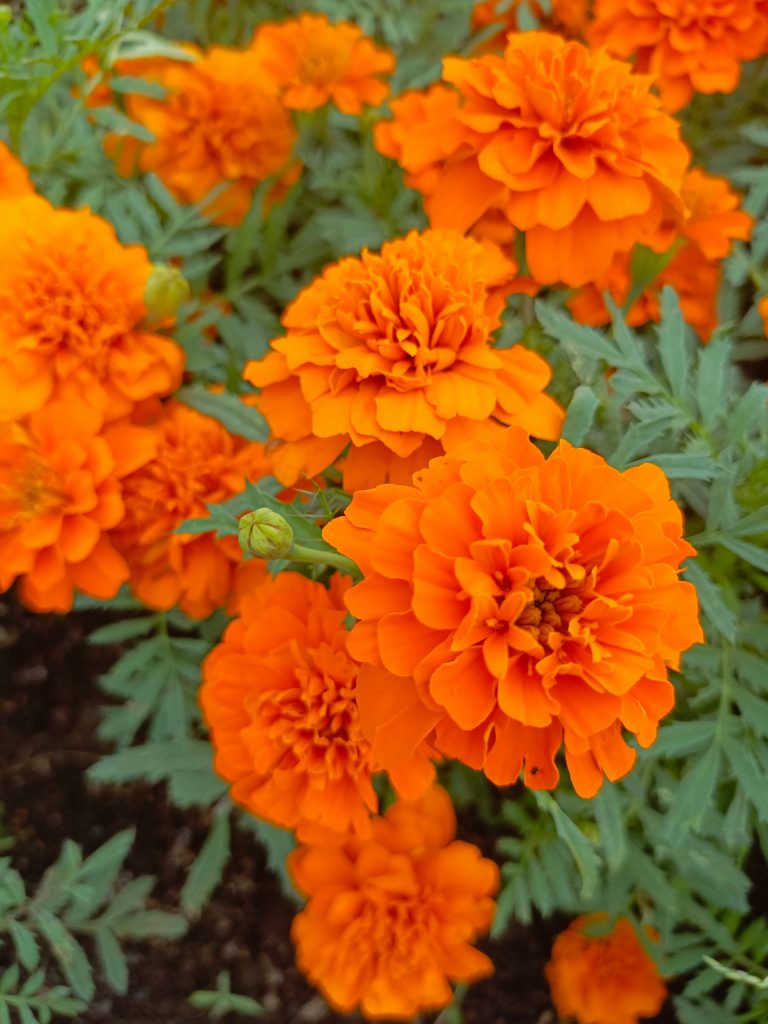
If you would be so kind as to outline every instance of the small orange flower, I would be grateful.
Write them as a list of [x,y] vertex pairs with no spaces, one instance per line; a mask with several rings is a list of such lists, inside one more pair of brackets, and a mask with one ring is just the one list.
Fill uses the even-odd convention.
[[[750,215],[739,209],[739,198],[725,179],[708,175],[699,169],[692,169],[684,180],[682,194],[685,206],[684,221],[677,225],[663,225],[656,237],[649,240],[651,246],[661,252],[676,243],[680,246],[657,278],[647,286],[633,304],[626,317],[628,324],[635,326],[660,319],[660,291],[666,285],[672,286],[678,294],[683,316],[705,343],[718,323],[717,305],[721,276],[720,261],[728,255],[734,239],[747,240],[753,223]],[[609,323],[610,315],[602,296],[608,291],[620,307],[624,305],[632,287],[631,259],[627,254],[619,254],[605,275],[583,289],[569,300],[568,305],[577,321],[594,325]]]
[[[572,37],[582,36],[589,21],[589,12],[591,0],[549,0],[546,11],[536,0],[529,0],[529,8],[539,21],[540,27]],[[503,49],[509,32],[517,30],[517,13],[521,0],[506,0],[502,11],[502,0],[485,0],[476,4],[473,10],[472,23],[473,30],[477,31],[488,26],[501,23],[502,27],[494,37],[483,45],[483,50]]]
[[342,845],[300,847],[289,855],[288,868],[297,889],[309,899],[306,908],[295,918],[292,930],[298,965],[337,1011],[350,1012],[358,1007],[368,1019],[412,1020],[423,1010],[436,1010],[448,1004],[453,996],[450,981],[472,982],[493,973],[490,959],[470,944],[489,928],[495,908],[493,897],[499,886],[499,869],[473,845],[454,840],[456,825],[449,794],[435,785],[418,802],[393,804],[382,818],[375,819],[371,839],[350,838]]
[[275,475],[291,486],[299,476],[314,476],[337,458],[351,439],[352,447],[345,465],[345,487],[351,490],[390,478],[408,480],[412,472],[471,431],[492,430],[489,416],[499,423],[518,424],[540,437],[555,439],[562,423],[562,408],[542,391],[550,379],[550,369],[539,356],[519,345],[501,351],[490,346],[516,267],[494,246],[448,232],[429,231],[387,243],[379,255],[365,251],[361,258],[348,258],[329,268],[296,298],[282,317],[288,335],[272,342],[273,353],[246,367],[245,378],[264,389],[259,404],[275,436],[285,442],[275,453]]
[[[369,836],[371,815],[379,805],[370,779],[375,768],[368,743],[362,734],[356,694],[359,665],[348,656],[343,595],[351,581],[335,575],[329,589],[294,572],[283,572],[274,579],[266,577],[240,600],[239,615],[205,661],[201,703],[210,728],[217,772],[232,784],[232,797],[253,813],[283,827],[293,828],[303,841],[337,841],[351,831]],[[434,774],[426,761],[416,758],[395,780],[406,791],[419,791],[429,784]],[[378,677],[375,684],[387,688],[386,673]]]
[[389,50],[376,47],[355,25],[345,22],[331,24],[324,15],[301,14],[298,18],[279,23],[260,26],[254,35],[253,48],[265,71],[277,83],[286,107],[303,111],[312,111],[332,101],[343,113],[355,115],[360,113],[365,105],[379,105],[390,91],[380,76],[393,72],[395,65],[394,57]]
[[[144,77],[165,87],[168,93],[162,100],[132,92],[125,99],[127,116],[153,132],[156,141],[146,144],[127,139],[129,157],[137,162],[140,169],[156,173],[181,203],[198,203],[218,185],[227,185],[208,207],[209,215],[219,224],[234,225],[240,223],[250,207],[254,189],[263,179],[278,175],[277,194],[297,179],[300,167],[290,159],[297,132],[292,119],[278,95],[277,88],[252,50],[238,51],[215,47],[203,55],[187,46],[196,59],[188,63],[170,60],[154,62]],[[119,153],[114,138],[110,147],[126,173],[129,169]]]
[[624,58],[635,56],[637,70],[657,77],[662,101],[666,109],[673,112],[685,106],[695,93],[731,93],[739,85],[741,63],[755,58],[765,51],[768,43],[768,11],[763,0],[620,0],[596,0],[595,17],[588,34],[591,43]]
[[0,140],[0,201],[16,198],[34,193],[34,188],[29,178],[29,174],[24,166],[5,144]]
[[75,589],[98,598],[112,598],[129,576],[128,566],[112,545],[108,536],[124,516],[121,480],[153,455],[154,439],[151,432],[120,422],[102,429],[102,420],[96,409],[80,403],[53,402],[32,415],[27,423],[0,425],[0,591],[4,591],[20,576],[20,597],[34,611],[66,611],[71,608]]
[[764,327],[764,331],[768,337],[768,294],[758,300],[758,311],[762,318]]
[[91,404],[109,420],[129,414],[135,403],[152,396],[167,394],[179,385],[184,361],[184,351],[173,341],[154,333],[145,324],[144,288],[152,267],[142,246],[121,246],[111,225],[87,211],[56,210],[38,196],[17,199],[0,217],[0,247],[4,253],[0,287],[0,420],[11,421],[38,409],[54,397]]
[[138,598],[149,607],[166,611],[177,604],[192,618],[204,618],[225,605],[235,586],[235,575],[242,556],[236,536],[217,538],[214,533],[184,534],[173,532],[187,519],[207,516],[207,505],[225,501],[244,490],[246,479],[256,480],[270,472],[271,467],[262,445],[231,435],[219,422],[171,400],[154,420],[147,420],[157,438],[156,456],[123,481],[127,513],[113,540],[130,566],[132,587]]
[[605,773],[613,781],[630,771],[636,755],[621,736],[624,727],[645,747],[654,742],[659,719],[670,711],[675,697],[666,670],[678,666],[681,652],[702,639],[694,586],[679,580],[680,563],[694,551],[682,538],[682,517],[662,472],[649,463],[620,473],[597,455],[562,442],[547,461],[520,429],[510,428],[502,436],[457,447],[414,477],[414,486],[384,485],[355,495],[344,516],[326,525],[323,537],[359,564],[365,579],[347,595],[347,608],[360,620],[350,635],[349,651],[362,662],[382,665],[397,678],[403,714],[378,712],[382,695],[371,685],[358,698],[375,755],[387,769],[396,763],[388,745],[400,727],[416,742],[427,735],[438,751],[482,770],[499,786],[514,782],[525,765],[525,782],[533,788],[553,788],[559,780],[554,758],[562,742],[574,788],[586,798],[598,791]]
[[490,210],[501,210],[513,229],[525,233],[525,251],[530,275],[541,285],[560,281],[577,287],[606,272],[615,253],[628,251],[640,238],[657,228],[663,217],[682,207],[679,193],[689,154],[679,135],[679,125],[659,109],[659,100],[650,93],[651,78],[633,75],[629,65],[552,34],[531,32],[511,35],[503,57],[491,55],[469,60],[446,58],[443,77],[462,95],[458,118],[464,129],[464,142],[445,162],[438,182],[424,202],[433,227],[469,230]]
[[629,921],[625,918],[619,918],[613,930],[605,935],[593,936],[588,933],[588,927],[605,920],[605,914],[592,914],[575,919],[568,928],[557,937],[552,950],[552,958],[545,968],[555,1008],[560,1017],[582,1024],[638,1024],[639,1019],[654,1017],[659,1013],[666,999],[667,990],[652,959],[642,945]]

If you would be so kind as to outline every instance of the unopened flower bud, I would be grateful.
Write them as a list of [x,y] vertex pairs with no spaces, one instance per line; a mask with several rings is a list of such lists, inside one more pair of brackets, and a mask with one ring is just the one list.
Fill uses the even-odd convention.
[[13,15],[12,8],[7,4],[0,4],[0,27],[5,27],[12,21]]
[[151,318],[157,320],[164,320],[175,317],[179,307],[182,303],[189,299],[191,293],[189,284],[178,269],[170,265],[158,263],[154,264],[146,283],[144,293],[144,301]]
[[284,517],[270,509],[265,507],[243,515],[239,521],[239,542],[243,551],[264,559],[282,558],[289,554],[293,545],[293,530]]

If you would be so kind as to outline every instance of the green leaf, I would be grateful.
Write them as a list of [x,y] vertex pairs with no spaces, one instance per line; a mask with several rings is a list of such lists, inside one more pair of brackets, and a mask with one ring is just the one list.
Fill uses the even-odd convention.
[[729,371],[731,354],[731,346],[726,340],[716,339],[700,349],[698,357],[698,369],[696,383],[696,397],[700,417],[706,429],[711,430],[715,423],[726,415],[727,401],[730,396],[727,389],[731,375]]
[[601,359],[614,367],[617,363],[617,351],[603,335],[594,329],[578,324],[569,317],[551,307],[541,300],[536,300],[535,307],[537,318],[545,332],[568,347],[594,359]]
[[662,469],[669,479],[689,479],[711,480],[721,472],[710,456],[684,453],[663,453],[649,455],[644,461],[650,462]]
[[768,789],[765,777],[753,753],[742,739],[727,734],[723,740],[723,747],[738,782],[757,811],[762,821],[768,822]]
[[736,686],[734,690],[734,697],[740,709],[745,720],[751,729],[763,737],[768,739],[768,703],[753,694],[742,686]]
[[727,533],[718,535],[719,543],[745,561],[768,573],[768,550],[738,539],[731,536]]
[[34,971],[39,964],[39,949],[33,933],[23,923],[8,917],[6,924],[15,948],[19,961],[27,971]]
[[56,9],[52,3],[47,3],[43,0],[26,0],[24,7],[26,13],[33,25],[38,39],[41,45],[41,51],[44,56],[52,56],[56,54],[59,43],[59,38],[51,19]]
[[128,970],[126,958],[115,936],[105,927],[95,930],[95,944],[100,967],[105,980],[111,989],[118,994],[126,994],[128,987]]
[[113,931],[119,937],[129,939],[176,939],[182,937],[188,929],[188,925],[185,919],[180,915],[157,910],[143,910],[120,919],[113,922]]
[[685,564],[684,575],[696,588],[701,607],[711,627],[730,642],[734,644],[736,637],[737,619],[735,613],[724,601],[721,590],[699,563],[690,560]]
[[663,830],[663,836],[666,843],[673,847],[679,846],[685,839],[689,830],[696,830],[700,827],[720,776],[722,764],[721,748],[714,742],[699,759],[690,761],[691,766],[682,780],[675,794],[674,801]]
[[122,620],[99,628],[90,633],[88,637],[88,643],[95,645],[110,644],[116,644],[148,634],[157,624],[157,616],[143,616],[135,618],[126,618]]
[[224,869],[230,856],[230,831],[229,814],[220,813],[214,816],[213,824],[199,854],[189,872],[180,896],[180,907],[187,916],[197,917],[221,881]]
[[575,390],[567,412],[566,418],[562,430],[562,437],[576,447],[581,446],[584,442],[594,421],[595,414],[599,406],[599,401],[593,390],[586,385],[579,385]]
[[578,826],[562,809],[550,795],[542,792],[535,792],[535,798],[540,807],[552,817],[558,835],[567,846],[576,864],[582,879],[581,895],[585,899],[589,899],[596,893],[599,881],[599,875],[602,862],[593,845]]
[[681,312],[677,295],[671,287],[665,285],[661,297],[662,319],[657,331],[661,361],[673,395],[682,399],[686,398],[688,386],[689,358],[687,342],[687,328]]
[[41,909],[35,912],[34,919],[40,931],[47,941],[68,983],[76,995],[87,1002],[91,1000],[95,992],[92,970],[85,952],[74,937],[54,915],[45,910]]
[[189,386],[181,389],[174,397],[202,414],[216,419],[232,433],[252,441],[265,442],[270,436],[269,426],[260,412],[252,407],[244,404],[240,397],[230,392],[216,393],[198,386]]
[[627,854],[627,841],[622,818],[620,801],[616,787],[606,780],[593,801],[593,806],[599,833],[600,842],[608,865],[614,870],[620,866]]

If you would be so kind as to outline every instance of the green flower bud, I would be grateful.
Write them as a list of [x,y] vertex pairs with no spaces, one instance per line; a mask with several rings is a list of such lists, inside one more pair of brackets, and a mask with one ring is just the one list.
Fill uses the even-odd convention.
[[287,521],[278,513],[268,508],[261,508],[241,516],[239,523],[239,542],[243,551],[264,559],[282,558],[288,556],[293,546],[293,530]]
[[9,4],[0,4],[0,27],[5,27],[11,23],[13,16],[13,11]]
[[189,284],[178,269],[166,264],[154,264],[145,286],[144,295],[144,301],[151,318],[155,320],[164,320],[175,317],[179,307],[182,303],[189,299],[191,292]]

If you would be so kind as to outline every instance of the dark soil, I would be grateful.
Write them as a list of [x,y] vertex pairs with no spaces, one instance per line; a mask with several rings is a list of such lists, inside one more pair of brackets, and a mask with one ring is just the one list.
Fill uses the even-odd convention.
[[[175,910],[186,873],[207,834],[208,820],[201,812],[181,812],[166,801],[162,787],[135,785],[103,790],[86,785],[84,772],[106,749],[96,736],[100,705],[105,701],[96,681],[115,657],[115,649],[88,646],[85,637],[109,618],[94,612],[63,617],[30,615],[6,596],[0,604],[0,812],[0,831],[14,838],[11,854],[14,865],[31,887],[57,856],[64,838],[72,838],[87,854],[120,830],[135,825],[138,837],[126,862],[127,872],[157,876],[152,896],[156,908]],[[130,994],[119,998],[101,984],[90,1009],[78,1019],[84,1024],[185,1024],[212,1019],[187,1005],[187,995],[198,989],[213,989],[218,972],[229,970],[234,991],[259,1000],[265,1008],[264,1024],[330,1024],[357,1019],[333,1014],[295,968],[289,930],[295,907],[283,894],[277,877],[267,868],[263,851],[251,835],[238,832],[223,882],[187,936],[176,942],[135,943],[129,948]],[[464,1024],[556,1024],[543,971],[553,938],[564,922],[560,920],[513,927],[502,940],[482,944],[496,964],[495,977],[471,987],[463,1008]],[[670,1010],[658,1018],[658,1024],[675,1024]]]

